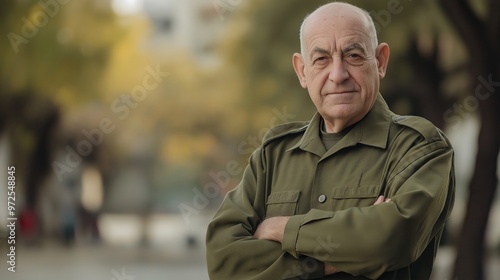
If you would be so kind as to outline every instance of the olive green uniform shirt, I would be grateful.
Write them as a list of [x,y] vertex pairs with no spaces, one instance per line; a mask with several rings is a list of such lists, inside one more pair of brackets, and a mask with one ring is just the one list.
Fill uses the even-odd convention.
[[[320,138],[321,115],[316,114],[310,122],[284,124],[273,128],[266,134],[261,147],[252,154],[240,184],[227,195],[208,228],[207,237],[207,265],[211,279],[416,279],[429,279],[441,235],[452,208],[454,195],[453,149],[443,133],[426,120],[416,116],[398,116],[390,112],[380,93],[371,111],[327,152]],[[253,234],[262,220],[274,216],[291,216],[286,226],[282,243],[254,238]],[[324,263],[328,263],[343,271],[329,276],[324,276]],[[390,202],[373,205],[379,195],[391,198]]]

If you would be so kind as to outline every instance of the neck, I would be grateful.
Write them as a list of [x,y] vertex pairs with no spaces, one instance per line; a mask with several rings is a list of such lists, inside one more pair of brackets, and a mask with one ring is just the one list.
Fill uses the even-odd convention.
[[343,131],[343,130],[359,121],[360,120],[352,121],[354,120],[336,119],[330,120],[323,118],[324,122],[325,130],[328,133],[338,133]]

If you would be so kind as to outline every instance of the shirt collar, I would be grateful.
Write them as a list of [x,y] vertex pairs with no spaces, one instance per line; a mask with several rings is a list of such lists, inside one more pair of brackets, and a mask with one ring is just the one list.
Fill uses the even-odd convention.
[[358,143],[383,149],[386,149],[390,124],[392,120],[391,115],[392,113],[380,93],[379,93],[373,106],[369,113],[350,130],[334,147],[325,154],[326,150],[320,138],[320,132],[321,116],[318,112],[314,115],[302,137],[296,145],[288,150],[291,150],[299,148],[306,151],[325,157],[347,147],[356,145]]

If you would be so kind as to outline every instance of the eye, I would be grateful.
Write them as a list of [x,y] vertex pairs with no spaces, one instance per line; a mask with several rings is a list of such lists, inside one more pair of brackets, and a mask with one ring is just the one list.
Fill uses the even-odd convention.
[[328,56],[321,56],[319,57],[318,57],[313,60],[313,64],[316,65],[322,65],[327,64],[329,59]]
[[354,53],[349,53],[345,55],[344,59],[350,64],[358,65],[363,63],[365,59],[361,54],[353,52]]

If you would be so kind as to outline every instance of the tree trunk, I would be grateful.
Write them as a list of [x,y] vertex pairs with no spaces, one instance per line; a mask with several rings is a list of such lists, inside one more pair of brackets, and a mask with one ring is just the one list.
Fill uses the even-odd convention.
[[497,165],[497,159],[500,147],[500,135],[498,127],[499,119],[500,98],[498,92],[491,94],[490,98],[481,103],[481,126],[478,139],[478,149],[476,157],[476,163],[473,176],[469,186],[469,195],[466,214],[464,218],[462,227],[457,244],[457,256],[455,264],[453,279],[485,279],[483,270],[484,256],[484,246],[485,234],[490,211],[495,195],[497,183],[498,183],[496,175]]
[[481,121],[474,174],[469,185],[469,195],[466,212],[457,244],[457,255],[452,279],[469,279],[480,280],[485,279],[483,264],[485,251],[485,236],[490,210],[494,199],[498,181],[496,173],[498,167],[497,160],[500,149],[500,131],[498,127],[500,120],[500,71],[499,67],[500,57],[495,51],[499,44],[500,32],[500,22],[498,18],[499,4],[497,0],[489,0],[489,17],[485,20],[481,20],[473,11],[466,0],[440,0],[444,12],[456,28],[470,54],[471,76],[473,83],[470,96],[475,96],[479,103],[479,114]]

